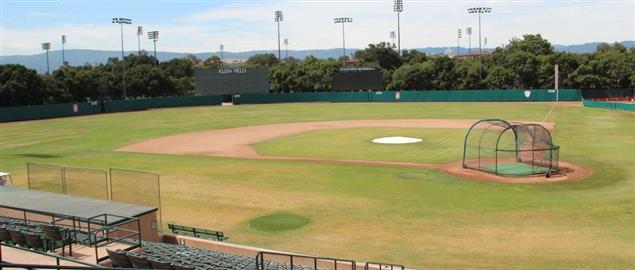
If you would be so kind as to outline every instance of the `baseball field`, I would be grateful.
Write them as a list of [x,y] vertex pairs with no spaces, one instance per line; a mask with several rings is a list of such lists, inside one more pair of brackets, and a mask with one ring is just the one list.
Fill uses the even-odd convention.
[[[38,162],[97,168],[119,167],[160,172],[163,225],[174,223],[224,231],[230,242],[286,251],[364,261],[385,261],[422,269],[634,269],[635,263],[635,113],[581,107],[574,104],[560,104],[548,117],[555,143],[561,146],[560,159],[585,169],[587,173],[582,179],[538,184],[504,183],[471,179],[449,174],[439,167],[460,160],[466,128],[458,123],[494,118],[528,122],[543,121],[552,103],[297,103],[285,104],[181,108],[0,124],[0,170],[12,173],[15,186],[26,187],[26,162]],[[424,139],[420,143],[404,145],[379,145],[371,143],[371,139],[384,136],[410,136]],[[244,129],[253,134],[280,133],[265,140],[246,139],[233,132]],[[192,137],[178,137],[207,132],[226,134],[211,141],[202,141]],[[391,123],[379,126],[347,124],[358,121],[377,122]],[[280,126],[315,126],[284,133]],[[132,149],[134,145],[152,146],[150,150],[141,148]],[[214,153],[217,147],[226,149]]]

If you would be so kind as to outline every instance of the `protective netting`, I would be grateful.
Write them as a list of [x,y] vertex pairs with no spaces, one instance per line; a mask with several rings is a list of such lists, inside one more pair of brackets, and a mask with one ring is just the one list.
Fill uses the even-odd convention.
[[548,130],[538,124],[526,124],[512,123],[498,119],[480,120],[470,128],[465,139],[463,162],[464,167],[506,175],[520,175],[543,174],[549,175],[558,170],[559,146],[553,144],[552,137]]
[[110,168],[110,182],[111,200],[119,202],[159,208],[159,229],[161,226],[161,218],[160,183],[160,177],[158,173],[152,172],[133,170]]
[[108,176],[106,170],[88,168],[68,167],[63,168],[64,181],[66,194],[76,196],[105,200],[109,200],[108,183]]
[[50,192],[59,193],[64,193],[63,172],[63,167],[59,165],[39,163],[35,163],[29,162],[27,165],[27,174],[28,188],[31,189]]

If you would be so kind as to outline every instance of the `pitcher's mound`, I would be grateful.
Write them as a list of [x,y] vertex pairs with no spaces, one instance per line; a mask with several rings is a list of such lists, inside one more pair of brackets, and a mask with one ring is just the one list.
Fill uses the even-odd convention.
[[419,138],[409,137],[398,136],[394,136],[392,137],[387,137],[377,138],[372,140],[373,143],[384,144],[406,144],[417,143],[422,141],[423,140]]

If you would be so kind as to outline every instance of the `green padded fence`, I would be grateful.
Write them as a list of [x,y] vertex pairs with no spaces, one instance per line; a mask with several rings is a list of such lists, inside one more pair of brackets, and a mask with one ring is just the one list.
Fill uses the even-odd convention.
[[259,94],[237,94],[233,95],[233,103],[237,105],[240,104],[255,104],[278,103],[305,102],[369,102],[369,92],[302,92],[300,93],[281,93]]
[[562,89],[557,92],[551,89],[535,89],[533,90],[442,90],[420,91],[379,91],[373,92],[369,91],[363,92],[313,92],[291,93],[253,94],[237,94],[233,96],[234,104],[252,104],[275,103],[302,102],[502,102],[506,101],[519,102],[525,101],[529,102],[556,101],[556,94],[559,101],[581,101],[581,96],[580,91],[576,89]]
[[111,112],[121,112],[143,110],[161,108],[179,107],[198,106],[220,105],[222,101],[221,96],[183,96],[179,97],[170,97],[129,100],[122,100],[104,101],[104,112],[108,113]]
[[509,102],[526,102],[556,101],[556,94],[559,101],[581,101],[580,91],[576,89],[562,89],[557,92],[551,89],[535,89],[533,90],[442,90],[420,91],[404,91],[396,92],[392,91],[374,92],[370,92],[370,100],[373,102]]
[[[551,101],[556,100],[556,91],[547,89],[537,89],[533,90],[442,90],[420,91],[385,91],[337,92],[310,92],[288,93],[252,94],[233,94],[233,104],[256,104],[302,102],[491,102],[514,101],[519,102],[526,101],[530,102]],[[220,105],[222,101],[222,96],[183,96],[129,100],[104,101],[91,103],[72,103],[17,107],[8,107],[0,108],[0,122],[17,121],[115,112],[125,112],[161,108]],[[563,101],[581,101],[580,91],[576,89],[561,89],[558,94],[558,100]],[[632,111],[632,105],[626,104],[615,104],[612,108]]]
[[586,107],[591,107],[607,109],[613,110],[634,111],[635,113],[635,103],[629,103],[613,102],[597,101],[587,100],[583,100],[583,106]]
[[87,115],[101,113],[102,111],[101,105],[99,102],[91,103],[82,103],[69,103],[45,105],[24,106],[18,107],[0,107],[0,122],[17,121],[51,118],[74,116]]

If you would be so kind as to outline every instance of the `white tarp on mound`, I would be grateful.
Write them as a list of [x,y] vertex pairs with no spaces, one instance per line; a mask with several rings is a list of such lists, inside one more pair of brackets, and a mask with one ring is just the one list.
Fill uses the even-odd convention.
[[386,144],[404,144],[417,143],[422,141],[422,139],[418,138],[408,137],[398,136],[394,136],[392,137],[387,137],[377,138],[372,140],[373,143]]

